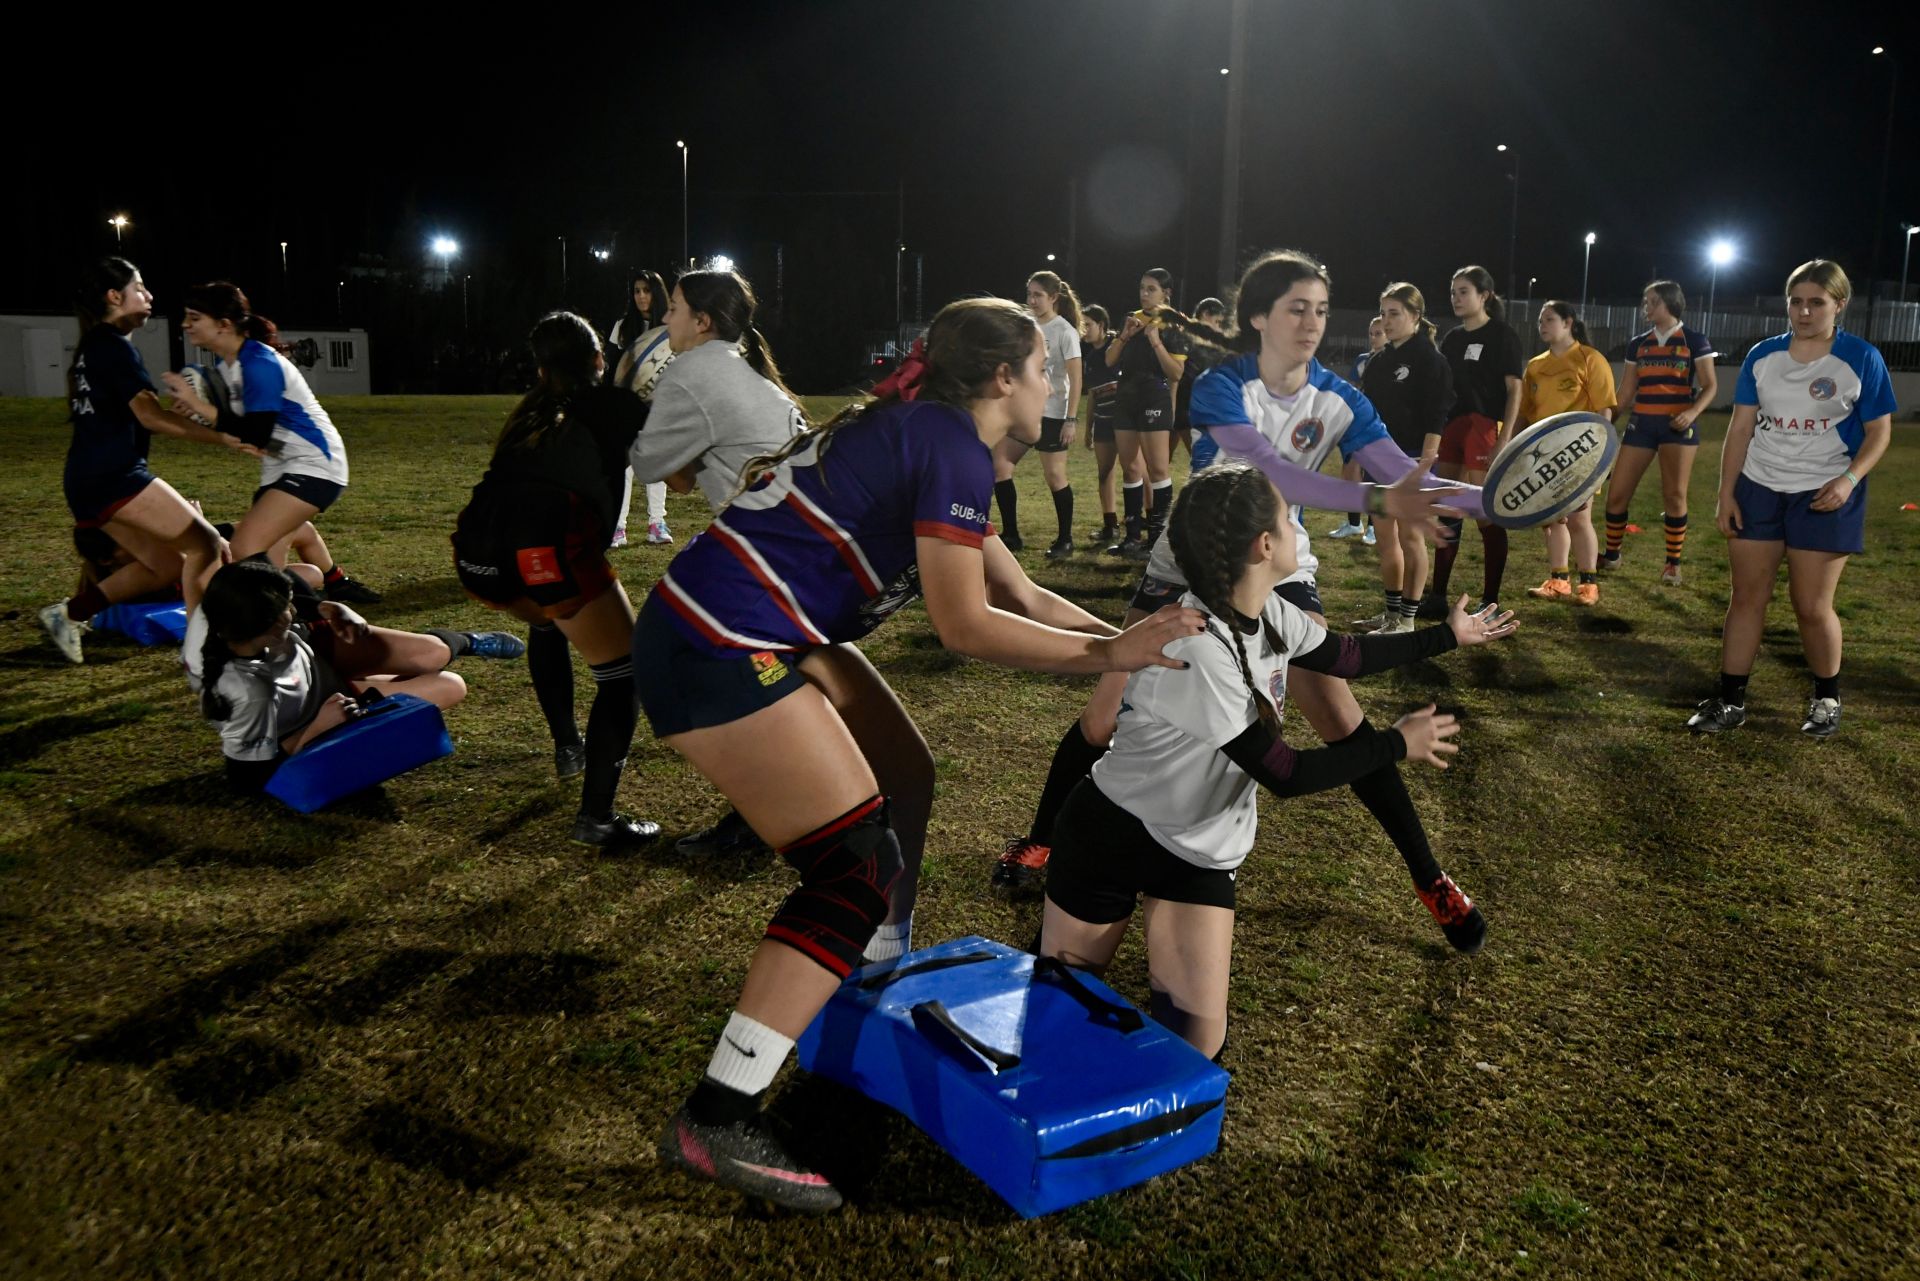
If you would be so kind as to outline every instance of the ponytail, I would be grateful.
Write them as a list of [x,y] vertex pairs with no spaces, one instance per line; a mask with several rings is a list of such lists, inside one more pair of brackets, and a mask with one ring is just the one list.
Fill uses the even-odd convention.
[[757,301],[748,281],[737,272],[730,270],[705,269],[687,272],[679,277],[675,285],[691,312],[707,316],[718,339],[739,344],[749,364],[798,406],[799,398],[786,386],[766,339],[754,325]]
[[282,354],[291,349],[280,341],[277,328],[271,320],[253,313],[247,297],[236,285],[226,281],[214,281],[190,287],[182,297],[182,306],[213,319],[228,322],[242,339],[259,342]]
[[[1195,597],[1227,628],[1247,691],[1262,725],[1277,736],[1281,726],[1281,715],[1269,696],[1255,685],[1231,593],[1244,572],[1246,547],[1261,533],[1272,531],[1279,522],[1283,508],[1281,497],[1262,472],[1244,463],[1220,463],[1193,476],[1175,503],[1168,523],[1168,537],[1178,565]],[[1284,654],[1284,641],[1263,615],[1260,621],[1270,648]]]
[[770,347],[762,333],[752,325],[748,325],[739,338],[743,354],[751,367],[770,382],[798,406],[800,400],[786,385]]
[[[99,260],[87,268],[76,288],[73,298],[73,308],[79,327],[79,336],[82,340],[95,328],[105,323],[108,307],[105,298],[106,293],[124,291],[138,275],[138,268],[127,259],[117,256],[110,256]],[[70,364],[67,371],[68,394],[70,404],[80,396],[77,367]],[[76,343],[74,359],[79,360],[79,343]]]
[[1573,304],[1562,300],[1550,299],[1542,303],[1543,307],[1554,312],[1570,324],[1572,335],[1575,342],[1582,345],[1591,346],[1587,328]]
[[231,702],[218,692],[217,686],[228,662],[233,658],[230,642],[258,637],[272,627],[293,600],[293,586],[289,576],[264,559],[249,558],[222,566],[210,579],[200,605],[208,630],[201,649],[200,702],[203,715],[216,722],[225,720],[232,712]]
[[1038,284],[1044,292],[1055,299],[1055,311],[1078,330],[1082,316],[1082,307],[1070,284],[1052,271],[1038,271],[1029,276],[1029,284]]
[[229,647],[209,628],[201,649],[201,676],[200,705],[204,718],[216,722],[224,722],[232,712],[231,701],[218,692],[218,683],[227,663],[232,656]]
[[1403,281],[1392,283],[1380,294],[1381,304],[1390,299],[1398,302],[1415,316],[1419,328],[1430,342],[1437,340],[1438,332],[1437,327],[1426,315],[1426,306],[1422,292],[1413,283]]

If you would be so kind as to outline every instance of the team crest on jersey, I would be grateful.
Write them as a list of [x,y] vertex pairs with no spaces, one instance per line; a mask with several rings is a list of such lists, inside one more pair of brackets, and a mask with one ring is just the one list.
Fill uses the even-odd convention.
[[1834,380],[1828,377],[1821,377],[1813,380],[1809,386],[1809,396],[1816,401],[1824,401],[1832,398],[1837,392],[1837,386]]
[[1286,666],[1281,666],[1272,672],[1269,677],[1269,695],[1277,711],[1284,708],[1286,684]]
[[1393,376],[1396,382],[1405,382],[1410,376],[1410,366],[1402,365],[1396,369]]
[[790,670],[777,653],[763,651],[750,654],[750,662],[762,687],[771,687],[786,679]]
[[1292,431],[1291,440],[1295,449],[1303,452],[1311,450],[1318,444],[1325,430],[1322,420],[1315,418],[1309,418],[1296,425]]

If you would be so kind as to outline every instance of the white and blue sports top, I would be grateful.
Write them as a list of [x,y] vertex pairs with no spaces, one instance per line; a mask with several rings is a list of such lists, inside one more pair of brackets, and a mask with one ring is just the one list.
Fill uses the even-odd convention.
[[219,371],[231,391],[231,403],[244,414],[272,412],[275,418],[272,440],[262,464],[261,485],[266,486],[287,475],[313,476],[344,486],[348,481],[348,465],[343,440],[296,366],[282,354],[259,341],[249,339],[232,361],[219,360]]
[[1896,412],[1897,406],[1884,360],[1876,348],[1856,335],[1838,330],[1828,353],[1804,364],[1790,356],[1790,333],[1759,342],[1744,359],[1733,403],[1757,407],[1756,425],[1742,471],[1746,478],[1782,494],[1816,490],[1845,472],[1863,443],[1866,422]]

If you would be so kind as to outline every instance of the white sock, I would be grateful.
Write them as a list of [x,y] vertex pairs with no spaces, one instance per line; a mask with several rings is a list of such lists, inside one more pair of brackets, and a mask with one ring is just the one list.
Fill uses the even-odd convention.
[[873,963],[897,960],[910,950],[912,919],[910,914],[906,919],[896,924],[881,924],[863,951],[863,958],[866,962]]
[[706,1076],[717,1083],[745,1094],[757,1094],[767,1089],[794,1046],[794,1041],[736,1010],[732,1014],[706,1071]]

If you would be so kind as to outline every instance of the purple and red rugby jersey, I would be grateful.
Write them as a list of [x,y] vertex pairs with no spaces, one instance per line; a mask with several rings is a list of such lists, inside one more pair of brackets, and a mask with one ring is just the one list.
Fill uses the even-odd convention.
[[823,457],[817,441],[808,443],[722,510],[707,530],[678,553],[654,590],[688,641],[718,657],[737,657],[743,652],[795,650],[860,639],[919,593],[916,538],[933,537],[979,548],[987,535],[993,472],[991,453],[979,439],[971,416],[955,407],[916,401],[871,409],[834,432]]

